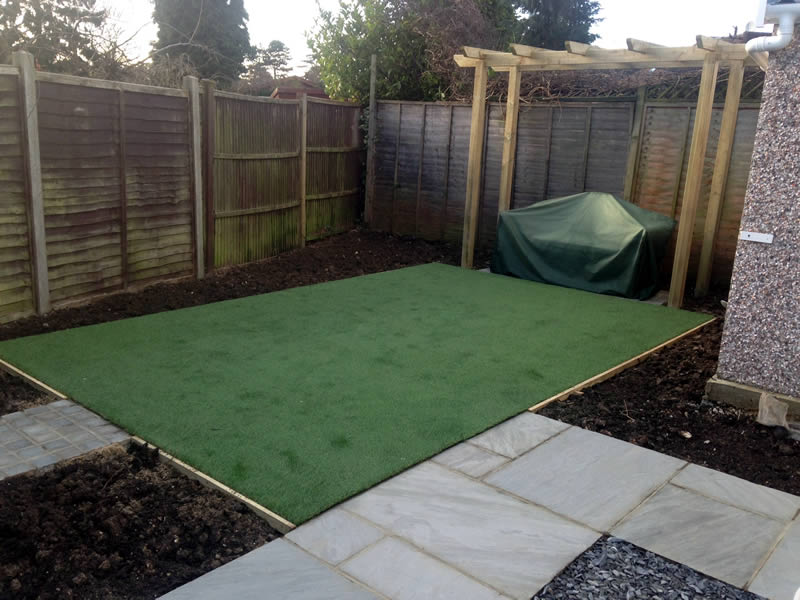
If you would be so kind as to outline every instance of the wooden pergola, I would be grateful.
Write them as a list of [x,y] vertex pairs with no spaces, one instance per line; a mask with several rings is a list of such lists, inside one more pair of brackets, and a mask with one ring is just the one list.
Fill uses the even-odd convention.
[[[512,53],[465,47],[464,53],[453,57],[460,67],[475,69],[468,162],[461,266],[472,267],[476,236],[481,186],[481,171],[486,113],[486,87],[489,68],[510,73],[504,133],[498,213],[510,209],[516,145],[521,75],[525,71],[640,69],[702,67],[702,72],[677,237],[668,304],[672,307],[681,307],[684,294],[696,213],[701,191],[704,161],[710,128],[718,70],[720,65],[729,67],[729,79],[715,161],[696,287],[698,294],[706,294],[710,283],[712,258],[732,149],[745,66],[757,64],[765,69],[767,56],[749,57],[743,44],[735,44],[714,38],[698,36],[696,45],[688,47],[666,47],[634,39],[627,39],[628,49],[604,49],[577,42],[566,42],[566,51],[557,51],[512,43]],[[632,172],[636,152],[633,147],[628,159],[628,173]]]

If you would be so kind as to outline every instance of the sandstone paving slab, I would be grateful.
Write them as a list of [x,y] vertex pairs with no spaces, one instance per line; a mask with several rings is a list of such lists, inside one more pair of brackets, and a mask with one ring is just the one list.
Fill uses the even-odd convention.
[[485,481],[601,531],[607,531],[616,523],[674,475],[686,462],[600,434],[572,427],[487,477]]
[[198,578],[161,597],[165,600],[217,600],[222,599],[255,600],[376,600],[377,596],[333,570],[317,559],[285,540],[278,539]]
[[498,600],[504,597],[497,592],[470,578],[447,565],[419,551],[403,541],[388,537],[339,566],[343,571],[393,600]]
[[673,485],[667,485],[630,515],[612,531],[614,535],[708,575],[739,587],[744,587],[756,570],[784,528],[784,523],[727,505]]
[[783,538],[758,574],[749,588],[752,592],[773,600],[791,600],[800,588],[800,519],[793,522]]
[[364,548],[378,541],[383,535],[380,529],[341,509],[334,508],[313,519],[287,534],[287,538],[316,557],[334,565],[338,564]]
[[536,507],[431,462],[425,462],[344,503],[342,507],[375,523],[417,547],[513,598],[528,599],[599,537],[597,533],[561,518],[541,508]]
[[479,478],[494,469],[508,462],[509,458],[494,453],[469,443],[461,443],[435,456],[432,460],[437,463],[466,474],[472,477]]
[[569,425],[534,413],[525,412],[468,440],[468,442],[509,458],[515,458],[539,444],[570,427]]
[[690,464],[687,468],[681,471],[673,480],[673,484],[693,490],[710,497],[753,512],[761,513],[774,518],[787,521],[793,519],[800,509],[800,497],[753,483],[724,473],[696,465]]

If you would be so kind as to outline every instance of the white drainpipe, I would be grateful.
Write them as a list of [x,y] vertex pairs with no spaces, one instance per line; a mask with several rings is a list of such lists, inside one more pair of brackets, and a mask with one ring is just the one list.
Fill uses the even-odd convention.
[[766,7],[765,22],[778,23],[778,31],[775,35],[755,38],[747,42],[746,47],[747,52],[759,62],[755,55],[756,53],[765,52],[769,52],[785,48],[792,41],[794,32],[795,23],[800,17],[800,4],[771,4]]

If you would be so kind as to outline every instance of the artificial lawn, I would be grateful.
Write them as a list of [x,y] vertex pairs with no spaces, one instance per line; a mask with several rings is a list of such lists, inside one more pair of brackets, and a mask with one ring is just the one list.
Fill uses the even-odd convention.
[[0,347],[1,357],[116,423],[298,524],[340,501],[563,390],[708,320],[708,316],[437,264],[432,264],[3,342]]

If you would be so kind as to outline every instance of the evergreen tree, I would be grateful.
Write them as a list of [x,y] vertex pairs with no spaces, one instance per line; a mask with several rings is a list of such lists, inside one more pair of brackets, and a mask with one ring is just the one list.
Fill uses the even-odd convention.
[[521,25],[520,42],[528,45],[563,51],[566,40],[592,44],[598,36],[589,32],[591,27],[600,20],[597,16],[600,9],[600,3],[593,0],[514,0],[515,7],[521,15]]
[[173,57],[185,55],[194,66],[202,77],[214,79],[224,86],[228,86],[245,71],[244,59],[252,54],[247,27],[248,16],[242,0],[154,0],[153,20],[158,27],[158,38],[154,45],[155,51],[154,60],[158,60],[160,56]]

